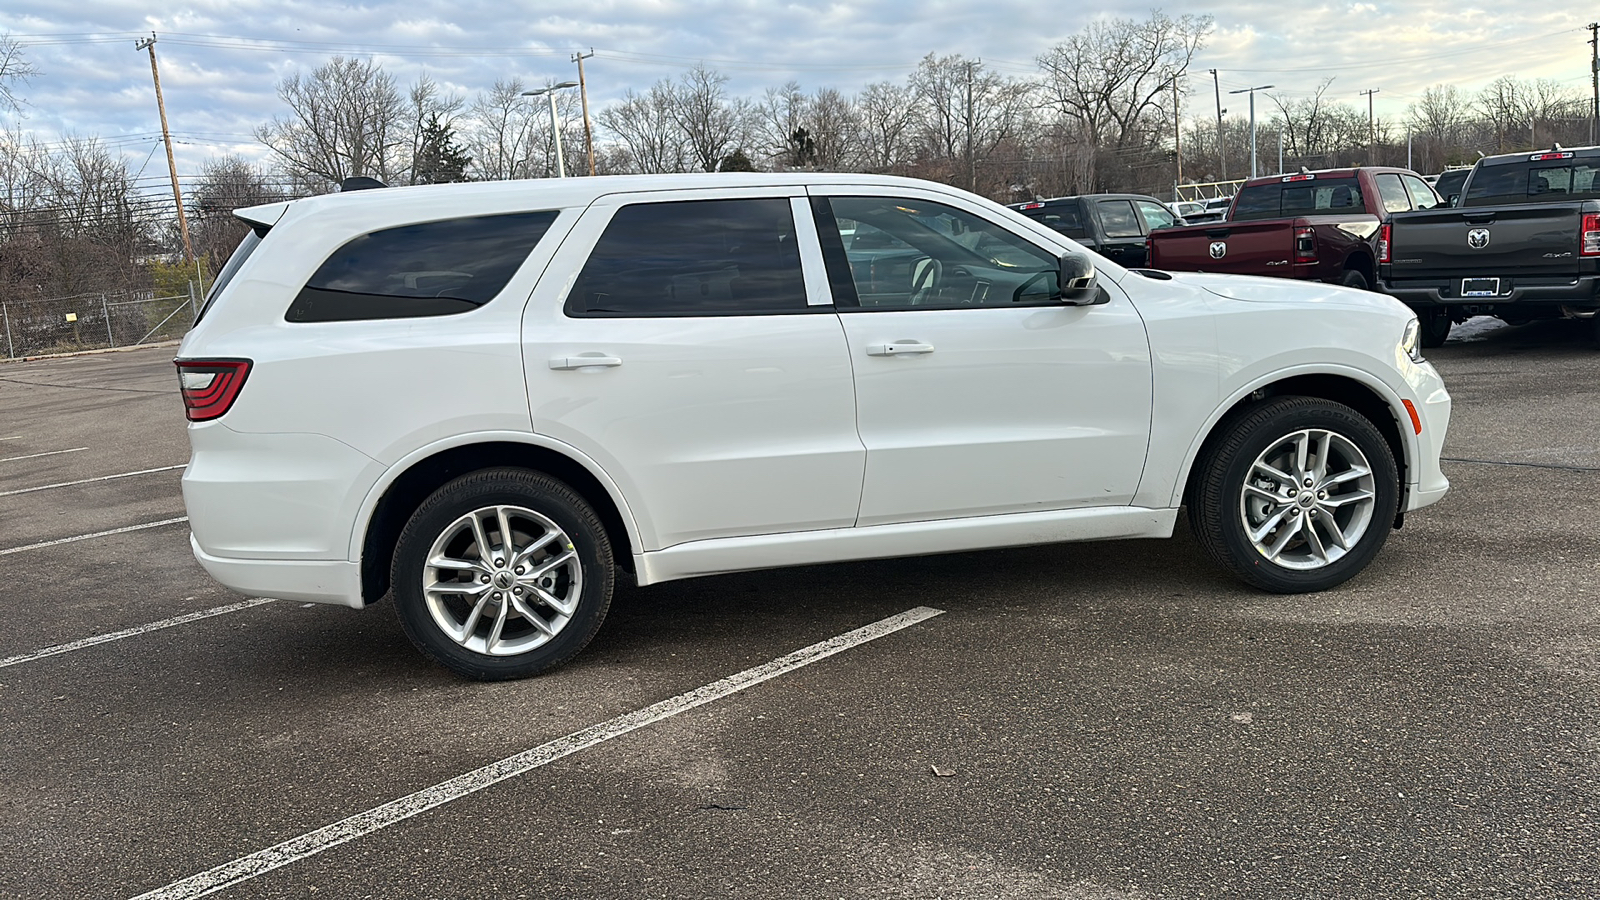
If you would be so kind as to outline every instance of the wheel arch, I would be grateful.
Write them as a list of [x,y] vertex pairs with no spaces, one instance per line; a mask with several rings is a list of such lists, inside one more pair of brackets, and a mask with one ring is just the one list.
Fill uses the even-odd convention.
[[632,572],[634,551],[641,546],[637,523],[616,485],[598,466],[570,448],[529,442],[529,435],[482,435],[469,442],[427,448],[398,463],[369,493],[352,547],[360,564],[361,593],[364,604],[371,605],[388,593],[395,544],[411,513],[434,491],[456,477],[489,468],[508,466],[543,472],[566,483],[589,503],[603,523],[618,563]]
[[1401,416],[1407,416],[1398,398],[1384,386],[1374,384],[1352,372],[1318,372],[1281,373],[1239,391],[1218,409],[1203,431],[1204,437],[1192,447],[1185,461],[1176,501],[1188,503],[1197,478],[1196,462],[1228,432],[1226,426],[1266,399],[1283,396],[1309,396],[1340,403],[1355,410],[1374,425],[1390,448],[1395,460],[1400,492],[1400,509],[1405,509],[1412,458],[1415,448],[1408,431],[1401,429]]
[[1369,290],[1376,290],[1378,286],[1374,258],[1366,252],[1358,251],[1351,254],[1346,260],[1342,268],[1343,271],[1359,271],[1366,280]]

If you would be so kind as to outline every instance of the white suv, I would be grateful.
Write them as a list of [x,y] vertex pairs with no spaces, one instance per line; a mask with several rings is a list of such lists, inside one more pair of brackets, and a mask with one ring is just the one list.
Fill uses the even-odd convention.
[[1182,504],[1209,554],[1246,582],[1277,593],[1325,589],[1354,576],[1372,559],[1402,514],[1439,500],[1449,486],[1438,465],[1451,402],[1435,370],[1418,355],[1416,316],[1385,296],[1309,282],[1120,270],[1030,219],[956,188],[871,175],[717,175],[595,178],[365,190],[240,210],[254,229],[225,267],[177,359],[194,453],[182,480],[196,557],[219,582],[247,594],[363,607],[390,594],[407,633],[434,660],[475,679],[524,677],[572,658],[601,626],[618,568],[641,584],[738,570],[1080,540],[1170,536]]

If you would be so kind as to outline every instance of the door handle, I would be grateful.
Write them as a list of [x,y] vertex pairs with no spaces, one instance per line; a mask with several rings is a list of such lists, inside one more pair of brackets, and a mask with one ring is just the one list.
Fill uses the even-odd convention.
[[908,341],[901,341],[897,342],[873,344],[867,347],[867,356],[888,356],[925,354],[933,352],[935,348],[932,344]]
[[622,365],[622,360],[618,358],[596,354],[554,358],[548,361],[549,368],[553,370],[580,370],[594,368],[616,367]]

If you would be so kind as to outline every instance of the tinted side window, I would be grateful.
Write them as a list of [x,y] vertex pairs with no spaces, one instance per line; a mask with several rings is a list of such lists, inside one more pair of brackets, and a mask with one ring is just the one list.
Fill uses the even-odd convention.
[[1086,237],[1077,200],[1068,203],[1048,204],[1039,208],[1021,210],[1023,214],[1038,221],[1055,230],[1070,237]]
[[320,322],[438,316],[469,312],[489,302],[506,284],[558,216],[556,211],[544,211],[454,219],[404,226],[363,235],[340,247],[318,268],[291,305],[284,318],[292,322]]
[[1176,223],[1176,218],[1169,210],[1158,204],[1147,201],[1137,201],[1136,205],[1144,219],[1148,230],[1170,227]]
[[1384,210],[1391,213],[1411,210],[1411,203],[1406,190],[1400,179],[1399,175],[1392,173],[1383,173],[1375,176],[1375,181],[1378,187]]
[[573,316],[751,315],[806,311],[807,303],[790,201],[784,197],[633,204],[619,209],[600,238],[567,298],[566,312]]
[[1244,188],[1238,195],[1233,214],[1234,220],[1273,218],[1285,216],[1360,213],[1364,206],[1358,182],[1353,178],[1334,178],[1260,184]]
[[1107,237],[1115,238],[1136,237],[1142,236],[1143,232],[1130,202],[1125,200],[1098,201],[1097,207],[1102,226]]

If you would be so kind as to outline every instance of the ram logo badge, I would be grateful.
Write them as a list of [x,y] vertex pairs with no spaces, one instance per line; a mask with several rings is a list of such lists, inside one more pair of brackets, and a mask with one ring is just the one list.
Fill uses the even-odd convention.
[[1469,246],[1474,249],[1482,249],[1488,245],[1490,240],[1490,233],[1488,229],[1484,228],[1471,229],[1467,234],[1467,242]]
[[1227,249],[1226,243],[1222,241],[1212,241],[1209,246],[1209,255],[1214,259],[1220,259],[1225,256]]

